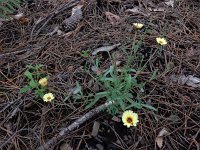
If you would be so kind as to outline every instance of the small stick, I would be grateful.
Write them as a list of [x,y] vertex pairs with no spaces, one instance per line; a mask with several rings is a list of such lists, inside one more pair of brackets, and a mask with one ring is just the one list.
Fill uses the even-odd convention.
[[94,116],[99,113],[106,108],[112,104],[111,100],[110,102],[103,104],[93,109],[78,119],[70,125],[69,126],[65,128],[52,138],[42,145],[36,149],[39,150],[47,150],[51,148],[56,144],[57,144],[70,132],[77,128],[88,120],[92,118]]

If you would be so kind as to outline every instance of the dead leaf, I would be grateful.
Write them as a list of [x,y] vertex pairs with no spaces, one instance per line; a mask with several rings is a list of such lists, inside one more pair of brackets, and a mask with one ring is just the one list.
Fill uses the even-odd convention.
[[169,132],[168,132],[166,128],[163,128],[159,133],[155,140],[155,141],[159,148],[162,148],[163,146],[163,137],[167,135],[168,135]]
[[118,25],[120,23],[121,19],[119,16],[114,14],[110,12],[105,12],[105,14],[109,21],[112,25]]
[[200,78],[195,77],[192,75],[184,76],[186,75],[178,75],[180,76],[176,75],[171,75],[169,78],[172,80],[170,81],[176,82],[181,85],[184,85],[185,84],[192,87],[197,88],[197,87],[200,88]]
[[3,51],[3,48],[1,44],[0,47],[0,52]]
[[141,14],[145,16],[150,16],[150,13],[146,13],[141,10],[137,5],[136,7],[135,7],[131,9],[128,9],[124,12],[128,13],[139,14]]
[[23,17],[19,19],[18,22],[22,25],[28,25],[28,24],[30,20],[26,17]]
[[104,51],[108,52],[112,50],[121,45],[121,43],[116,44],[111,46],[106,46],[98,48],[92,52],[92,54],[93,56],[100,52],[106,52]]
[[131,9],[128,9],[124,12],[131,13],[141,13],[141,11],[139,7],[137,6]]
[[67,142],[63,142],[65,143],[61,144],[60,149],[61,150],[73,150],[73,149]]
[[153,9],[149,8],[150,11],[157,12],[161,12],[165,11],[165,9],[161,7],[157,7],[159,8],[155,8]]
[[23,17],[24,17],[24,14],[22,13],[18,13],[20,14],[17,14],[11,17],[14,19],[18,20]]
[[94,137],[96,137],[99,131],[100,125],[100,123],[96,121],[95,121],[93,125],[93,127],[91,135]]
[[164,3],[169,6],[174,7],[174,0],[170,0],[166,2]]
[[119,117],[115,116],[111,118],[113,119],[112,120],[116,122],[121,122],[121,119]]

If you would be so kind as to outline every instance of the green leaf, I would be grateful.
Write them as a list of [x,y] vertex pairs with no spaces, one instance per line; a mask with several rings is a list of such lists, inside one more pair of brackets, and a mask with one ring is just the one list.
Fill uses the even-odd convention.
[[8,8],[9,7],[13,12],[15,10],[13,6],[7,2],[5,2]]
[[10,9],[4,6],[1,6],[0,4],[0,9],[6,12],[7,13],[11,14],[12,13],[14,12]]
[[[141,109],[142,108],[141,104],[136,102],[132,101],[130,105],[126,107],[126,109],[130,109],[130,108],[134,107],[138,109]],[[129,102],[130,102],[130,101],[129,100]]]
[[141,104],[141,106],[145,107],[151,110],[158,111],[157,109],[150,105],[146,104]]
[[32,73],[30,71],[26,70],[24,73],[24,75],[28,78],[32,80],[33,78]]
[[105,82],[105,81],[109,81],[113,82],[115,80],[112,78],[102,77],[100,80],[100,81]]
[[12,18],[8,16],[3,14],[3,13],[0,12],[0,18],[6,19],[10,19]]
[[36,64],[35,67],[36,71],[37,70],[44,66],[45,65],[40,64]]
[[97,97],[101,98],[106,96],[110,93],[107,91],[102,92],[96,93],[95,97]]
[[43,98],[44,94],[44,91],[46,90],[42,89],[37,89],[39,90],[35,90],[35,93],[38,97]]
[[21,88],[19,92],[20,94],[21,92],[21,94],[26,92],[32,88],[30,86],[26,86],[22,88]]
[[150,79],[148,80],[150,81],[156,79],[156,74],[158,71],[158,69],[156,69],[153,73]]
[[101,98],[99,97],[95,97],[95,99],[87,105],[86,105],[85,109],[89,109],[90,108],[94,105],[96,104],[96,102]]
[[126,109],[125,103],[124,103],[123,99],[119,98],[116,98],[118,103],[123,111],[127,110]]
[[18,0],[10,0],[13,4],[14,6],[19,7],[20,7],[20,1]]
[[33,87],[31,88],[36,88],[39,84],[33,80],[32,79],[29,83],[29,86]]

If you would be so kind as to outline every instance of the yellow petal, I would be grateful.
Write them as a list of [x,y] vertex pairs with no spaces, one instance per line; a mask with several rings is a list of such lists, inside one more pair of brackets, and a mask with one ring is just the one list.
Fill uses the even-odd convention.
[[49,102],[53,100],[54,98],[53,94],[52,93],[48,93],[44,95],[43,98],[44,101],[46,102],[50,101]]
[[122,116],[122,120],[125,126],[127,126],[129,128],[131,126],[136,126],[139,121],[138,118],[138,114],[137,113],[133,113],[133,111],[129,110],[128,110],[124,112]]
[[133,25],[134,25],[136,29],[141,29],[144,25],[145,24],[139,23],[133,23]]
[[42,86],[47,86],[48,82],[47,78],[43,78],[39,80],[39,84]]
[[156,40],[158,44],[162,45],[166,45],[167,43],[166,39],[164,38],[157,37]]

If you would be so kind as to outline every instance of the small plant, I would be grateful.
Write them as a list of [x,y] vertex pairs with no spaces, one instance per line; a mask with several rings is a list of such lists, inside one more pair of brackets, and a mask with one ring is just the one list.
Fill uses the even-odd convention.
[[88,58],[89,56],[89,55],[88,51],[84,51],[86,50],[82,51],[81,56],[85,58]]
[[38,64],[34,66],[30,65],[27,66],[27,70],[24,73],[24,74],[28,81],[28,85],[27,85],[20,89],[20,93],[24,93],[30,90],[34,90],[35,93],[37,97],[43,98],[44,94],[45,96],[46,87],[48,83],[48,78],[46,77],[41,78],[43,77],[41,76],[45,76],[41,73],[41,68],[44,66],[40,64]]
[[[94,105],[101,100],[106,100],[106,102],[112,102],[112,105],[108,108],[108,112],[113,115],[114,115],[120,111],[120,110],[125,111],[133,107],[139,109],[143,107],[145,107],[152,110],[157,110],[155,108],[149,105],[142,102],[140,96],[144,91],[144,89],[146,82],[155,79],[157,71],[156,69],[147,81],[139,82],[138,77],[139,73],[145,69],[147,64],[149,60],[144,64],[142,65],[143,58],[142,56],[137,54],[137,52],[143,43],[141,41],[137,42],[134,40],[131,53],[127,53],[127,60],[126,65],[119,70],[115,65],[111,65],[109,69],[105,71],[101,74],[97,74],[97,78],[96,79],[102,87],[102,91],[94,94],[94,99],[91,100],[86,106],[87,109],[92,107]],[[133,67],[136,69],[132,69],[132,67],[133,61],[136,65]],[[98,67],[99,63],[95,63],[98,69]]]
[[20,7],[21,0],[0,0],[0,18],[3,18],[7,19],[9,18],[8,14],[12,14],[16,9],[18,7]]
[[133,107],[140,109],[143,107],[145,107],[156,110],[156,109],[149,105],[134,101],[135,97],[136,99],[137,94],[130,91],[134,88],[139,88],[142,92],[144,87],[145,83],[138,83],[137,78],[137,76],[132,77],[130,73],[131,73],[131,69],[127,69],[125,68],[121,70],[120,74],[118,74],[114,66],[111,66],[110,69],[98,77],[97,79],[102,85],[105,90],[101,92],[95,94],[94,98],[86,107],[87,109],[90,108],[101,99],[104,98],[108,102],[112,101],[112,105],[108,108],[109,113],[113,115],[115,115],[120,109],[124,111]]

